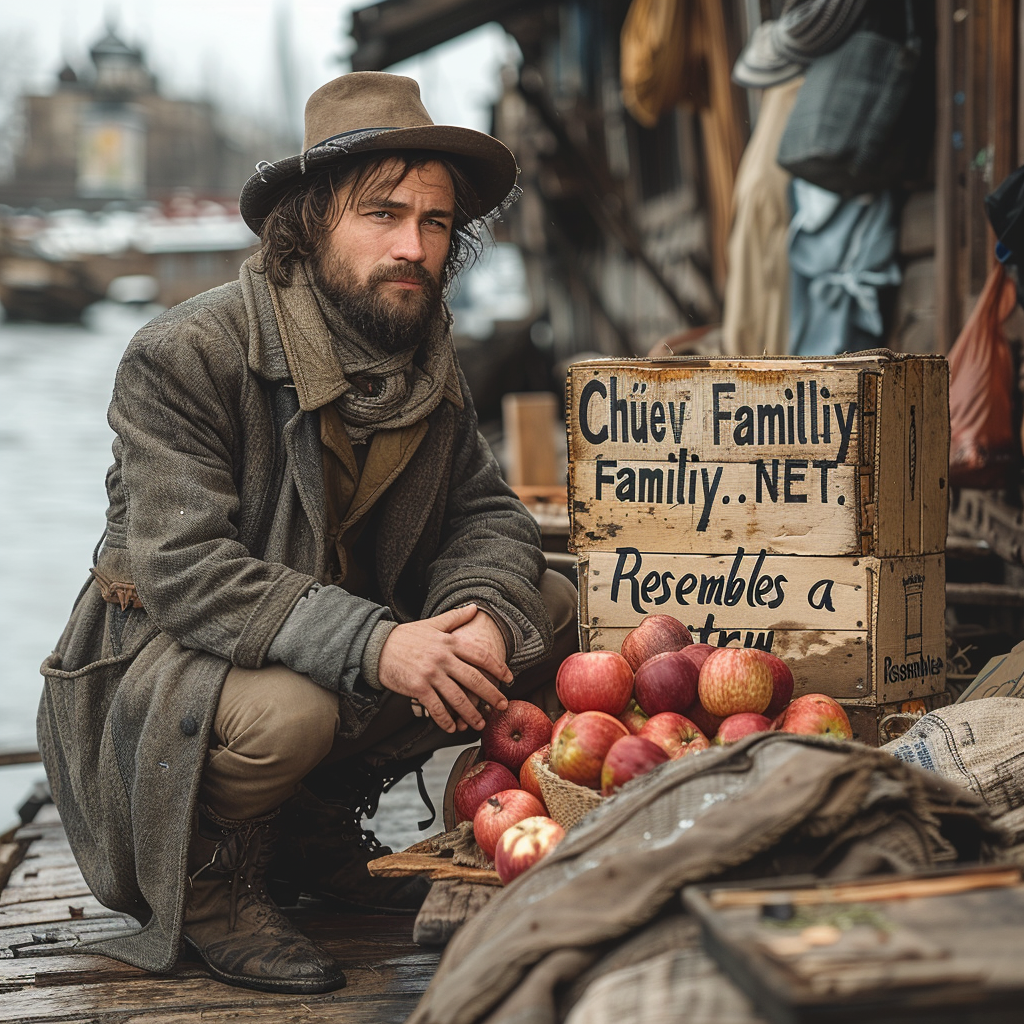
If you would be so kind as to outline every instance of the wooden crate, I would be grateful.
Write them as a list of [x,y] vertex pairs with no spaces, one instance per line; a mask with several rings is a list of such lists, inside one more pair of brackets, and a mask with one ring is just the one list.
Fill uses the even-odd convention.
[[572,365],[567,386],[570,541],[579,558],[581,639],[584,649],[619,649],[626,633],[650,613],[670,613],[688,625],[698,642],[769,648],[792,665],[797,692],[823,692],[868,710],[940,693],[945,689],[945,564],[948,446],[948,369],[943,358],[875,354],[823,360],[598,360]]
[[626,535],[639,550],[726,553],[741,548],[773,554],[901,556],[942,552],[946,538],[948,443],[948,365],[943,357],[886,358],[875,355],[825,360],[595,360],[570,366],[567,388],[571,539],[574,550],[615,550]]

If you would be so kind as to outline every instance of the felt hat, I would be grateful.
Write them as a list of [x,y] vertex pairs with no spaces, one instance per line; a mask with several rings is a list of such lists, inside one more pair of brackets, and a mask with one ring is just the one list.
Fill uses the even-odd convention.
[[800,75],[814,59],[834,49],[846,39],[863,13],[866,0],[786,0],[780,18],[761,23],[754,31],[734,66],[732,76],[736,83],[747,88],[765,88],[780,84]]
[[380,72],[353,72],[330,81],[311,95],[305,106],[303,152],[275,162],[260,162],[255,173],[243,186],[239,201],[240,212],[247,225],[258,234],[265,219],[283,195],[302,181],[304,173],[341,163],[350,155],[383,150],[416,150],[437,151],[440,157],[450,158],[470,182],[479,200],[479,209],[470,212],[474,216],[485,216],[501,207],[515,190],[518,170],[514,156],[501,142],[482,132],[455,126],[435,125],[421,102],[418,84],[411,78]]

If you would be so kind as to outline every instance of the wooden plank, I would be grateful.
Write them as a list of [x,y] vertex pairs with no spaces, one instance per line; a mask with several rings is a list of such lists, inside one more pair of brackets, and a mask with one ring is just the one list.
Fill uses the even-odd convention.
[[[776,630],[771,637],[771,651],[786,661],[794,673],[796,697],[805,693],[824,692],[838,699],[851,700],[871,697],[870,652],[867,631],[822,631]],[[581,628],[583,650],[620,650],[623,639],[630,629],[626,627],[585,627]],[[719,645],[724,633],[697,631],[693,640]],[[731,642],[733,646],[743,646],[749,637],[744,636]],[[752,639],[768,640],[767,635],[753,634]]]
[[878,412],[876,426],[876,537],[875,552],[894,553],[902,550],[904,535],[903,527],[904,465],[903,453],[906,442],[904,389],[906,378],[905,363],[886,368],[878,397]]
[[922,497],[925,486],[920,474],[919,450],[929,442],[923,397],[923,361],[912,360],[902,364],[904,375],[903,399],[904,403],[903,424],[904,430],[903,441],[900,446],[903,475],[902,486],[902,535],[899,548],[884,550],[886,554],[920,554],[922,550]]
[[574,461],[640,458],[665,461],[685,447],[688,457],[708,462],[747,461],[784,457],[856,463],[859,446],[859,370],[880,365],[877,359],[851,360],[847,368],[835,369],[824,363],[759,360],[754,367],[751,361],[717,360],[702,366],[604,360],[575,364],[570,369],[568,392],[569,458]]
[[65,900],[61,899],[45,898],[30,902],[21,902],[0,907],[0,928],[46,925],[76,920],[76,915],[87,918],[108,917],[113,913],[90,894]]
[[513,488],[528,485],[558,485],[565,474],[557,466],[555,447],[555,431],[558,421],[558,407],[554,394],[547,392],[507,393],[502,400],[503,433],[505,442],[507,480]]
[[936,272],[935,285],[936,307],[936,352],[948,352],[959,331],[958,308],[956,226],[957,222],[956,151],[954,147],[955,115],[954,95],[960,87],[955,76],[955,26],[952,13],[960,0],[936,0],[936,22],[937,34],[936,57],[937,66],[936,81],[937,116],[936,133]]
[[0,747],[0,767],[37,763],[41,763],[41,757],[37,749],[25,747]]
[[710,614],[716,628],[742,631],[793,630],[867,630],[870,616],[868,575],[878,571],[878,559],[773,555],[741,549],[728,556],[650,553],[624,546],[617,552],[592,552],[580,558],[587,563],[587,585],[581,596],[581,621],[588,626],[637,626],[646,614],[665,613],[673,615],[694,631],[706,627]]
[[740,545],[766,548],[769,553],[814,554],[861,554],[858,466],[817,464],[806,459],[778,458],[758,462],[688,463],[684,470],[673,454],[670,461],[600,460],[575,462],[573,469],[572,545],[575,551],[615,549],[625,535],[641,550],[722,553]]
[[949,369],[946,360],[928,360],[923,365],[922,402],[924,408],[922,420],[923,428],[919,430],[916,452],[921,491],[921,553],[933,553],[943,550],[948,529],[949,488],[947,483],[949,460],[950,430],[948,389],[949,385]]
[[474,884],[456,880],[434,882],[416,918],[413,934],[414,941],[421,945],[436,946],[445,946],[458,929],[488,903],[498,890],[494,886]]

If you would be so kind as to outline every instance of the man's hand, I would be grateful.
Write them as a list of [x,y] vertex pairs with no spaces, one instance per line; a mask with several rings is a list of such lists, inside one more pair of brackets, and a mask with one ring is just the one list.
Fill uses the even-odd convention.
[[470,696],[478,698],[500,710],[507,706],[507,701],[490,679],[510,683],[513,677],[504,661],[504,642],[497,627],[486,614],[479,613],[475,605],[469,605],[431,618],[399,625],[390,634],[382,649],[378,669],[378,677],[385,688],[417,700],[441,728],[450,733],[456,731],[460,721],[479,731],[486,723]]

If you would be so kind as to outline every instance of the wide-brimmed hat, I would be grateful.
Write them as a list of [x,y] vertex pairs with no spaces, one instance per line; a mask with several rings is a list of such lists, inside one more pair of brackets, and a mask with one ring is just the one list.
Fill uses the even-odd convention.
[[765,88],[781,84],[800,75],[815,58],[836,48],[850,33],[863,12],[867,0],[787,0],[778,19],[764,22],[756,28],[734,66],[732,74],[733,81],[746,88]]
[[239,201],[240,214],[251,229],[258,235],[264,221],[282,196],[301,181],[305,173],[342,162],[351,155],[383,150],[426,150],[451,159],[472,185],[480,204],[478,209],[469,211],[473,217],[484,216],[501,207],[514,191],[518,169],[513,154],[502,143],[485,133],[457,126],[435,125],[421,102],[418,84],[411,78],[380,72],[354,72],[330,81],[311,95],[305,106],[303,153],[272,162],[262,162],[253,176],[244,184]]

